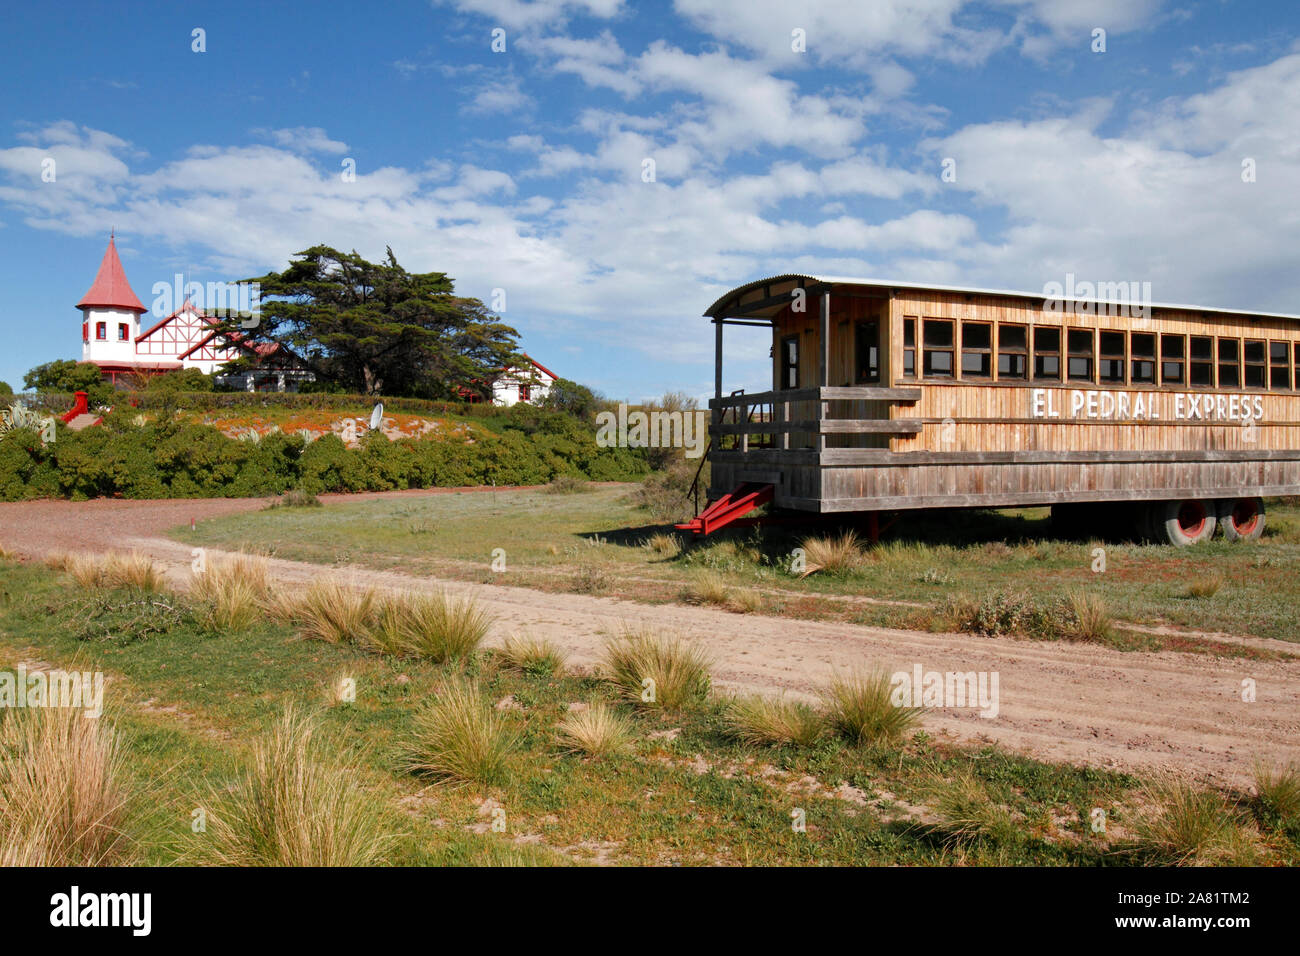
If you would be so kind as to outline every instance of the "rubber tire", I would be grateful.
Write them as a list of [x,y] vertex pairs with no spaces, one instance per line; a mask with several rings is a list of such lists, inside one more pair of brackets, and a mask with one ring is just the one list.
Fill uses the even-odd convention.
[[[1207,542],[1213,537],[1217,521],[1217,506],[1215,502],[1198,499],[1184,499],[1171,501],[1157,502],[1152,503],[1152,528],[1159,543],[1182,547]],[[1188,530],[1198,513],[1201,520],[1193,532]],[[1188,515],[1184,509],[1193,509],[1193,515]]]
[[[1257,541],[1263,534],[1266,522],[1265,507],[1262,498],[1221,499],[1218,503],[1217,521],[1227,541]],[[1247,508],[1253,515],[1253,521],[1247,522],[1239,520],[1239,508]]]

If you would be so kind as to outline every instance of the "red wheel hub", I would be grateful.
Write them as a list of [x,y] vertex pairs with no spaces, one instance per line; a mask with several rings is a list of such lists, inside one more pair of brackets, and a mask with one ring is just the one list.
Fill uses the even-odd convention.
[[1204,530],[1207,520],[1207,512],[1205,507],[1201,502],[1189,501],[1181,505],[1178,515],[1178,523],[1181,531],[1187,536],[1194,539],[1200,536]]
[[1239,499],[1234,504],[1232,512],[1232,520],[1234,527],[1239,534],[1246,535],[1252,534],[1259,520],[1259,510],[1255,501],[1251,499]]

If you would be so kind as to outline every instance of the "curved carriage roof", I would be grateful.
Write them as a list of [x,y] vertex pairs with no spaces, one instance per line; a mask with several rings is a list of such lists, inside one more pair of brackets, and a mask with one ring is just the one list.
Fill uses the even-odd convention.
[[[783,308],[790,290],[798,286],[859,286],[901,290],[931,291],[1040,300],[1045,298],[1045,293],[909,282],[888,279],[849,277],[788,273],[755,280],[736,287],[717,299],[703,314],[707,317],[724,317],[738,307],[755,304],[770,297],[765,293],[755,297],[751,294],[769,286],[789,286],[771,297],[783,299],[757,311],[748,311],[746,315],[760,318],[768,317]],[[1146,305],[1154,309],[1208,313],[1300,321],[1300,315],[1160,302],[1147,303],[1091,298],[1077,298],[1078,302],[1115,305]]]

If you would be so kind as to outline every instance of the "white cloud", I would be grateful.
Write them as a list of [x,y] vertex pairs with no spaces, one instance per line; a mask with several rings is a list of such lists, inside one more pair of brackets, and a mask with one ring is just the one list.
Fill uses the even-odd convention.
[[348,148],[346,143],[330,139],[323,128],[317,127],[300,127],[273,129],[258,128],[251,131],[256,135],[269,139],[277,145],[298,152],[306,153],[315,152],[341,154],[346,152]]
[[434,0],[434,6],[453,6],[461,12],[481,15],[497,25],[519,29],[528,29],[544,26],[554,27],[566,23],[573,15],[582,15],[605,19],[613,18],[622,12],[622,0]]

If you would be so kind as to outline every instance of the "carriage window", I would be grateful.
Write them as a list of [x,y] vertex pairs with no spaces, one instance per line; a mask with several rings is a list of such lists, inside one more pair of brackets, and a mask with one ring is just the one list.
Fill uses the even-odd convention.
[[1099,365],[1101,382],[1125,383],[1126,349],[1126,335],[1122,332],[1103,331],[1099,334],[1100,344],[1100,361]]
[[1059,381],[1061,377],[1061,330],[1056,328],[1036,327],[1033,332],[1034,352],[1034,378],[1039,379],[1049,379]]
[[1068,354],[1067,377],[1072,380],[1081,380],[1092,381],[1094,377],[1095,347],[1095,336],[1091,330],[1072,329],[1068,331]]
[[998,324],[998,377],[1009,379],[1026,379],[1028,375],[1028,331],[1026,326]]
[[1206,336],[1192,336],[1190,340],[1190,353],[1189,384],[1193,386],[1213,387],[1214,383],[1213,338]]
[[1244,385],[1249,388],[1266,388],[1268,375],[1267,348],[1267,342],[1260,340],[1247,340],[1244,345]]
[[1240,344],[1238,340],[1230,338],[1218,338],[1218,380],[1220,388],[1235,388],[1240,386],[1241,382],[1240,357]]
[[1286,341],[1274,341],[1269,343],[1270,367],[1270,388],[1285,390],[1291,388],[1290,375],[1289,350]]
[[797,335],[783,338],[781,344],[781,388],[786,389],[794,389],[799,387],[799,339]]
[[952,377],[954,370],[954,322],[950,320],[927,319],[923,323],[923,374],[927,377]]
[[903,376],[911,378],[916,376],[916,317],[905,317],[903,321]]
[[988,323],[962,322],[962,377],[981,378],[991,377],[992,333],[992,325]]
[[1185,380],[1185,340],[1182,335],[1170,334],[1162,334],[1160,339],[1161,357],[1161,380],[1163,384],[1183,384]]
[[1156,338],[1154,333],[1135,333],[1131,333],[1130,350],[1132,358],[1131,376],[1130,381],[1134,384],[1153,384],[1156,379]]

